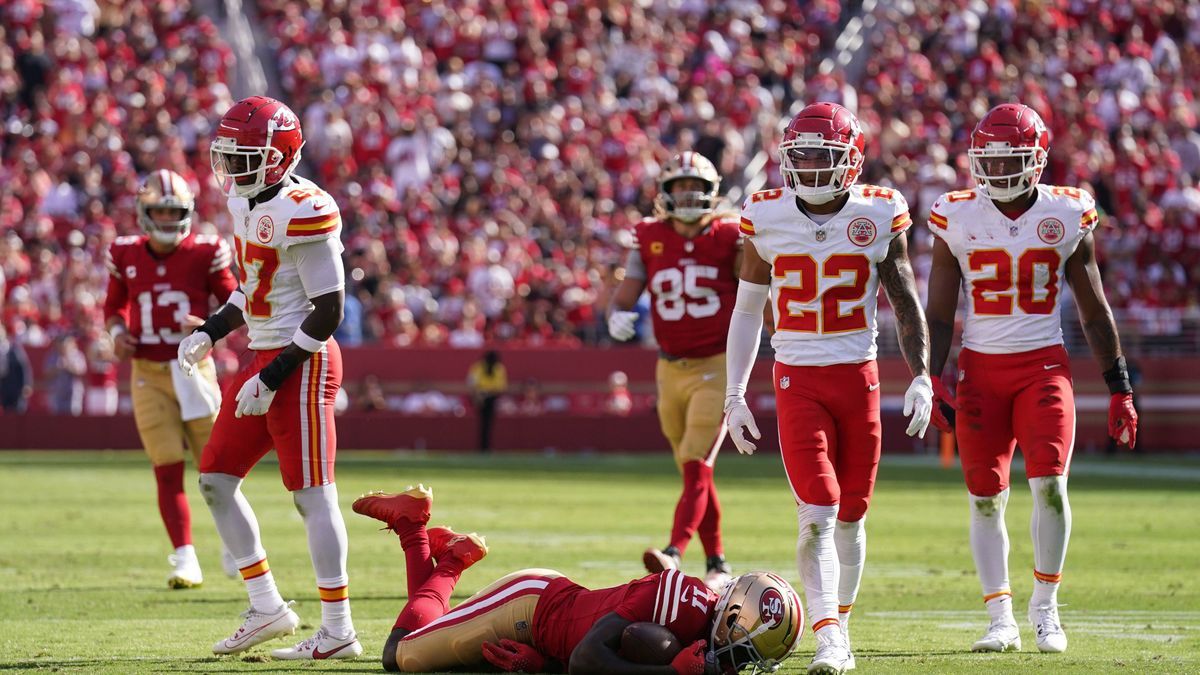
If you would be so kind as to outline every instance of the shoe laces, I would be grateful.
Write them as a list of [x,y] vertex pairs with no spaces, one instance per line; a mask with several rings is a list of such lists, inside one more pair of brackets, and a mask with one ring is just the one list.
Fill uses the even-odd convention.
[[1037,628],[1040,635],[1048,635],[1062,632],[1061,625],[1056,605],[1049,605],[1036,608],[1038,619],[1037,624]]
[[327,631],[323,625],[312,636],[306,639],[296,646],[297,651],[314,650],[321,640],[329,636]]

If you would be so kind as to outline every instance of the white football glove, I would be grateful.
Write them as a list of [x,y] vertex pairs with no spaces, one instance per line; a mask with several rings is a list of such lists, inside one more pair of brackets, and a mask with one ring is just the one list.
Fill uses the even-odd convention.
[[240,418],[246,415],[262,415],[267,412],[276,392],[268,388],[261,380],[258,374],[256,374],[245,382],[236,396],[236,404],[235,417]]
[[614,310],[608,317],[608,331],[611,337],[619,341],[628,341],[636,335],[636,323],[639,316],[637,312],[629,311]]
[[931,418],[933,407],[933,389],[930,377],[924,375],[914,378],[904,397],[903,415],[907,416],[911,415],[910,423],[905,432],[910,436],[918,435],[923,439]]
[[184,374],[188,376],[192,375],[195,369],[195,365],[204,359],[212,348],[213,344],[211,337],[206,333],[201,331],[196,331],[183,338],[178,347],[177,360]]
[[762,438],[753,416],[746,403],[744,397],[738,396],[731,396],[726,399],[725,409],[727,429],[738,451],[743,454],[753,454],[756,449],[756,445],[744,437],[743,430],[748,431],[751,437],[757,440]]

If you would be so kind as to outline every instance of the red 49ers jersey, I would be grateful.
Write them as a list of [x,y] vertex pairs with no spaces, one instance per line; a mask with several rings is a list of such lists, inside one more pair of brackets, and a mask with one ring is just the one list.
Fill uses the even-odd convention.
[[703,358],[724,352],[728,329],[737,291],[736,263],[740,236],[736,220],[717,218],[697,237],[689,239],[677,233],[668,219],[646,219],[636,227],[638,251],[645,270],[645,279],[652,298],[652,318],[655,336],[663,352],[676,357]]
[[778,362],[793,366],[823,366],[871,361],[876,357],[878,277],[876,265],[886,259],[892,239],[903,234],[911,224],[907,202],[897,190],[868,185],[853,185],[844,207],[827,221],[819,225],[800,209],[793,194],[778,188],[754,193],[743,203],[741,227],[762,259],[771,266],[771,287],[776,328],[771,341]]
[[105,263],[110,275],[104,310],[105,319],[119,315],[125,322],[132,337],[137,341],[136,358],[167,362],[175,358],[178,344],[191,330],[182,325],[188,314],[205,318],[209,313],[211,295],[222,304],[238,286],[230,269],[232,256],[229,246],[216,235],[193,235],[184,239],[172,253],[161,257],[151,252],[146,235],[118,237],[105,253]]
[[945,243],[959,261],[967,307],[962,339],[963,346],[978,352],[992,354],[1024,352],[1064,343],[1059,312],[1062,283],[1066,262],[1087,234],[1094,229],[1099,220],[1092,195],[1075,188],[1037,185],[1037,202],[1015,221],[1002,214],[991,201],[974,189],[945,193],[932,205],[929,223],[931,232]]
[[612,588],[589,590],[564,577],[552,580],[539,597],[534,616],[532,630],[534,646],[544,655],[568,664],[571,653],[598,620],[613,611],[631,622],[653,622],[665,626],[686,646],[700,639],[709,638],[711,617],[716,598],[700,579],[684,575],[676,569],[647,576]]

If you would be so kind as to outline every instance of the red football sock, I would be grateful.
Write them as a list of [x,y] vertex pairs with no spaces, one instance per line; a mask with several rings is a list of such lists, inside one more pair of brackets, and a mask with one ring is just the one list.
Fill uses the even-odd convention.
[[683,490],[676,508],[670,542],[682,555],[705,515],[705,510],[709,500],[708,494],[712,481],[712,468],[699,461],[691,461],[683,464]]
[[463,571],[463,563],[457,559],[449,558],[438,563],[423,585],[416,591],[410,594],[409,601],[398,616],[393,628],[400,628],[411,632],[424,626],[444,615],[449,609],[449,599]]
[[427,531],[425,527],[421,525],[399,534],[405,557],[408,595],[410,601],[426,582],[432,573],[434,568]]
[[192,544],[190,524],[190,509],[183,487],[184,462],[153,467],[156,479],[158,504],[161,516],[174,548]]
[[720,527],[721,515],[721,508],[713,477],[712,468],[708,466],[707,479],[709,484],[707,492],[708,499],[704,515],[698,527],[698,534],[707,557],[723,556],[723,546]]

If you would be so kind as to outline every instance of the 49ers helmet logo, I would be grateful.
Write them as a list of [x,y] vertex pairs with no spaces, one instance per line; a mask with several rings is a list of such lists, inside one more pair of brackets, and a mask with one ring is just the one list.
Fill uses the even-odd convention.
[[1055,218],[1048,218],[1043,220],[1039,223],[1037,232],[1040,239],[1047,244],[1056,244],[1061,241],[1065,233],[1065,228],[1062,222]]
[[263,243],[270,243],[273,238],[274,231],[273,220],[269,215],[264,215],[258,220],[256,230],[256,235],[259,241]]
[[775,588],[767,588],[760,597],[759,604],[760,617],[764,624],[777,625],[783,621],[785,608],[784,599],[780,591]]
[[847,228],[847,235],[851,242],[860,247],[865,247],[871,244],[875,240],[877,233],[877,229],[874,223],[870,220],[866,218],[858,218],[851,221]]

